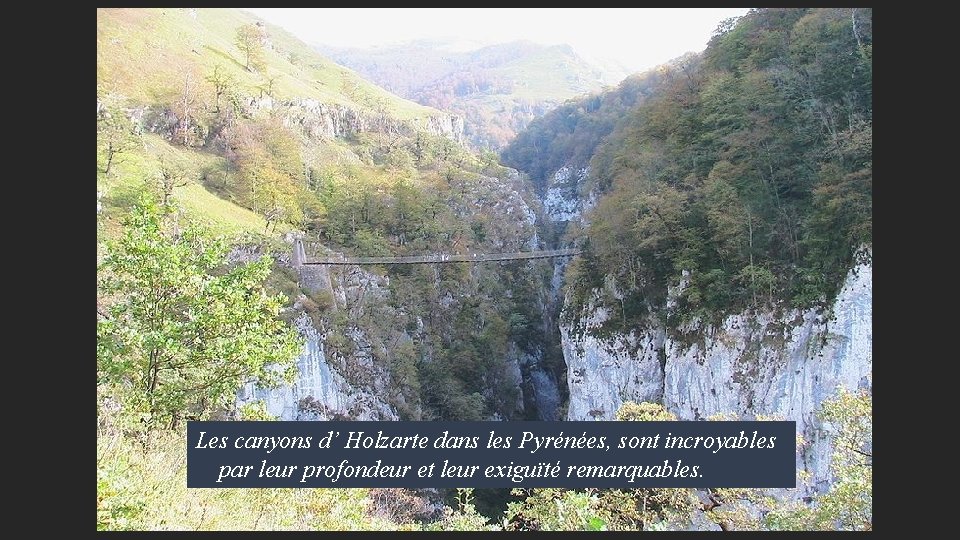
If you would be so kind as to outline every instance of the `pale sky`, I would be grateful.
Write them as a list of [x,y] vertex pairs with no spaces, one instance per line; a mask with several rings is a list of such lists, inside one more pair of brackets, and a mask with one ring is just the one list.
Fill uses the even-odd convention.
[[689,52],[703,50],[719,22],[725,18],[746,14],[747,8],[381,8],[246,8],[250,12],[286,29],[308,43],[338,46],[368,47],[426,38],[454,38],[488,44],[524,39],[543,44],[567,43],[588,59],[612,60],[635,71],[645,70]]

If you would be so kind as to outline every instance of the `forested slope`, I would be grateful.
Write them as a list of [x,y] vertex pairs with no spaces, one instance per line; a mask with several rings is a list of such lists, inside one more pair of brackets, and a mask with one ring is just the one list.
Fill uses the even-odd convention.
[[[505,163],[527,172],[539,188],[548,174],[566,163],[589,165],[589,175],[580,187],[582,199],[599,195],[597,204],[586,216],[588,225],[577,239],[589,254],[570,271],[568,282],[574,300],[612,275],[625,295],[619,306],[626,320],[640,322],[665,300],[668,287],[689,271],[689,282],[669,315],[677,323],[699,317],[713,320],[744,307],[779,303],[806,306],[833,298],[858,249],[871,241],[872,201],[872,26],[870,9],[768,9],[754,11],[734,25],[719,29],[703,54],[680,60],[622,84],[617,90],[566,104],[537,121],[502,152]],[[649,89],[638,99],[635,87],[641,79]]]

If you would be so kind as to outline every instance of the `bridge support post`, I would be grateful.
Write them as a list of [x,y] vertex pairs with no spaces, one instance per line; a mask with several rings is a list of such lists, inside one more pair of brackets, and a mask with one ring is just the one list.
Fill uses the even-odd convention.
[[292,263],[294,268],[299,269],[304,265],[302,264],[306,261],[305,251],[302,240],[299,237],[294,240],[293,246]]

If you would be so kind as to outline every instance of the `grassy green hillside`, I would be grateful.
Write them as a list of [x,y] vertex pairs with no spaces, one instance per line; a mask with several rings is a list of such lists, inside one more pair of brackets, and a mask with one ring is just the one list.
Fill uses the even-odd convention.
[[[351,71],[326,59],[282,29],[266,24],[270,44],[265,49],[266,70],[252,73],[242,66],[243,55],[235,43],[236,28],[259,20],[237,9],[163,9],[97,9],[97,95],[104,107],[133,108],[161,108],[178,100],[188,86],[200,108],[209,108],[214,100],[212,84],[208,80],[215,68],[234,80],[237,94],[248,97],[259,96],[267,78],[274,78],[274,99],[304,98],[361,109],[376,100],[394,117],[403,120],[429,117],[439,112],[395,96],[360,78]],[[135,203],[141,193],[155,191],[161,160],[174,164],[186,181],[174,188],[175,197],[189,214],[218,232],[232,235],[265,231],[266,222],[262,216],[211,190],[210,186],[195,180],[224,171],[229,167],[222,153],[206,145],[191,147],[173,144],[168,135],[147,133],[119,157],[113,175],[103,173],[105,155],[98,151],[98,188],[105,211],[104,230],[112,231],[124,209]],[[352,153],[341,141],[328,141],[310,148],[308,154],[316,157],[349,159]],[[290,227],[280,224],[280,232]]]
[[[267,95],[273,103],[312,101],[353,113],[362,127],[364,118],[380,119],[394,131],[405,124],[411,133],[423,131],[432,116],[447,119],[449,115],[391,94],[325,58],[281,28],[261,23],[266,33],[263,70],[247,70],[243,54],[236,42],[237,29],[260,21],[239,9],[98,9],[97,14],[97,70],[98,126],[97,185],[105,217],[102,230],[110,234],[121,215],[144,193],[157,193],[163,167],[177,170],[172,194],[188,214],[219,232],[234,235],[267,231],[262,209],[230,188],[230,181],[244,172],[238,167],[237,144],[223,139],[238,133],[251,136],[251,127],[278,116],[276,108],[263,113],[260,99]],[[358,133],[343,133],[351,137],[313,137],[287,129],[286,136],[297,149],[294,161],[307,173],[349,165],[376,169],[373,154],[398,140]],[[110,174],[106,173],[109,137],[123,138]],[[278,220],[276,232],[290,230],[290,220]],[[423,136],[435,145],[447,144],[429,133]],[[219,97],[213,77],[226,81]],[[290,117],[275,120],[285,126],[291,123]]]
[[[121,94],[132,102],[147,103],[159,101],[177,93],[183,87],[185,75],[195,82],[203,81],[218,64],[242,86],[255,93],[267,77],[276,77],[275,99],[306,98],[358,107],[365,106],[364,98],[384,101],[391,114],[402,119],[430,116],[437,112],[396,96],[362,79],[350,70],[328,60],[281,28],[263,23],[270,40],[265,52],[267,65],[266,73],[251,73],[243,67],[243,54],[234,42],[237,27],[261,20],[242,11],[230,9],[159,8],[155,9],[97,9],[97,61],[98,95]],[[359,89],[355,96],[348,96],[344,91],[345,86],[354,86]]]
[[[102,195],[104,217],[102,221],[109,231],[114,231],[128,208],[137,202],[142,194],[151,192],[155,187],[151,179],[159,171],[161,159],[178,165],[185,176],[199,178],[206,171],[223,169],[224,159],[212,153],[173,145],[156,134],[145,134],[143,138],[144,150],[128,153],[115,167],[115,175],[98,174],[98,190]],[[251,210],[219,197],[200,183],[190,182],[174,188],[173,197],[191,218],[204,224],[213,232],[231,237],[261,233],[265,230],[266,222],[264,218]],[[289,230],[289,225],[283,224],[280,230]]]
[[412,42],[387,48],[361,49],[320,47],[320,50],[386,88],[424,104],[458,113],[466,118],[466,135],[476,146],[497,149],[506,144],[533,119],[569,98],[600,89],[604,84],[618,81],[610,74],[584,60],[567,45],[546,46],[523,41],[494,45],[467,52],[451,50],[451,42],[432,40]]

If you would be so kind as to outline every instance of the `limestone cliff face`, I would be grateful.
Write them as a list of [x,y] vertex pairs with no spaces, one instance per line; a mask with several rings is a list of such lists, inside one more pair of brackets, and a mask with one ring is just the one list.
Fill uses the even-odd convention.
[[[327,351],[323,335],[314,328],[308,318],[304,316],[296,321],[296,327],[305,340],[304,348],[297,360],[297,376],[292,384],[273,389],[260,389],[251,383],[246,385],[239,394],[238,399],[241,404],[262,399],[266,407],[267,412],[281,420],[325,420],[343,418],[358,420],[398,420],[397,412],[380,397],[375,388],[364,387],[348,381],[337,368],[345,359]],[[374,370],[375,366],[369,353],[361,346],[349,361],[352,364]],[[363,343],[363,335],[350,336],[357,342]]]
[[[379,133],[412,135],[419,130],[449,139],[459,144],[464,144],[464,122],[461,116],[439,111],[432,115],[410,120],[400,120],[378,113],[359,110],[342,104],[326,103],[311,98],[297,98],[285,100],[276,100],[268,96],[248,98],[243,104],[244,114],[253,115],[269,112],[277,115],[286,127],[299,132],[312,140],[341,138],[362,133]],[[182,137],[184,132],[189,133],[189,141],[178,139],[181,143],[198,145],[211,134],[199,125],[194,118],[181,118],[168,107],[150,107],[144,106],[125,110],[136,130],[161,134],[169,139]],[[98,115],[102,114],[103,104],[98,100]]]
[[465,126],[463,117],[455,114],[446,114],[427,117],[423,124],[429,132],[448,138],[460,144],[464,144],[465,140]]
[[839,384],[849,389],[872,389],[872,264],[864,262],[851,269],[829,312],[791,310],[784,313],[746,312],[730,316],[718,328],[707,331],[702,341],[689,346],[671,338],[663,328],[652,328],[639,332],[596,337],[589,332],[612,314],[601,308],[588,309],[576,327],[566,323],[561,329],[564,357],[567,364],[570,398],[568,420],[610,420],[621,404],[626,400],[659,402],[682,419],[697,420],[723,413],[749,419],[755,415],[772,415],[797,422],[798,432],[809,443],[798,455],[798,469],[810,471],[816,490],[825,489],[830,479],[831,441],[815,416],[822,402],[834,394]]
[[[401,396],[390,387],[391,375],[383,359],[386,355],[381,342],[369,334],[385,329],[367,324],[349,324],[344,332],[337,333],[302,312],[293,324],[305,340],[304,348],[297,360],[297,375],[293,384],[272,390],[255,389],[251,384],[240,394],[240,401],[264,400],[269,413],[285,420],[317,420],[340,419],[371,420],[399,420],[397,406],[405,405]],[[331,301],[334,309],[343,312],[350,321],[369,320],[368,311],[388,303],[389,277],[368,272],[357,266],[331,268],[323,266],[305,266],[300,269],[300,283],[305,290],[323,295]],[[295,310],[302,310],[307,297],[301,296],[293,306]]]
[[[594,302],[560,324],[561,345],[566,366],[569,397],[566,414],[567,420],[610,420],[625,400],[659,402],[683,420],[698,420],[721,414],[749,419],[759,414],[797,421],[798,432],[808,444],[798,453],[797,468],[811,473],[813,490],[825,491],[830,481],[831,440],[815,416],[822,402],[835,394],[838,384],[850,389],[872,389],[872,266],[868,250],[860,263],[850,270],[829,312],[789,310],[780,313],[747,311],[727,317],[720,326],[706,330],[702,340],[690,345],[680,341],[658,323],[626,334],[595,331],[616,314]],[[577,222],[586,226],[585,214],[597,200],[596,193],[587,193],[584,184],[590,170],[581,163],[570,162],[547,177],[542,201],[546,218],[554,223]],[[552,289],[560,296],[565,262],[556,261]],[[685,284],[683,277],[668,297],[673,298]]]
[[594,308],[581,322],[582,326],[574,328],[568,323],[561,323],[561,344],[567,368],[567,381],[570,397],[567,413],[567,420],[611,420],[621,404],[627,400],[661,402],[663,395],[664,372],[660,357],[664,352],[665,332],[660,327],[643,333],[618,334],[603,338],[595,337],[590,332],[609,318],[610,314],[606,308]]
[[576,170],[569,165],[560,168],[548,179],[543,199],[543,204],[546,216],[550,221],[557,222],[570,221],[578,219],[586,207],[589,208],[590,204],[579,197],[580,185],[589,175],[589,167],[582,167]]
[[280,114],[286,127],[300,130],[307,136],[314,139],[327,138],[341,138],[349,135],[367,132],[374,132],[411,135],[417,129],[423,129],[430,133],[450,139],[458,143],[463,143],[464,131],[463,119],[455,115],[443,113],[407,122],[397,120],[382,114],[360,111],[343,105],[322,103],[313,99],[298,99],[276,102],[269,98],[251,100],[250,106],[251,110],[271,109]]

